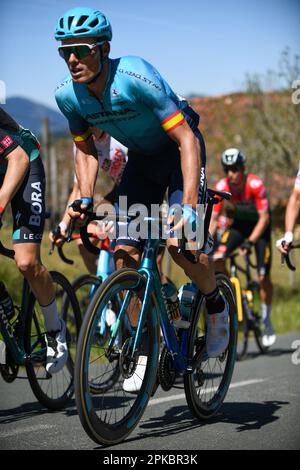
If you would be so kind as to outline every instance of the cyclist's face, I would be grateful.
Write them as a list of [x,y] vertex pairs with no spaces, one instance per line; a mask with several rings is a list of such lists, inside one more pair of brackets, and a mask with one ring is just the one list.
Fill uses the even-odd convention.
[[230,184],[237,185],[237,186],[243,182],[244,174],[244,170],[235,168],[231,169],[228,169],[227,173],[227,177]]
[[[70,71],[73,81],[77,83],[83,83],[87,82],[93,78],[97,72],[98,72],[101,58],[100,55],[99,47],[94,47],[91,51],[87,56],[82,59],[77,58],[75,54],[71,53],[70,57],[66,62]],[[97,38],[68,38],[62,41],[62,45],[81,44],[94,44],[97,42]]]

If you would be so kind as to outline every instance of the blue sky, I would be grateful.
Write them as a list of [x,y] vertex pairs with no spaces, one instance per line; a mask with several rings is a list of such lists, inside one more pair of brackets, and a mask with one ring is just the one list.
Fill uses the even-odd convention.
[[258,73],[263,74],[269,69],[277,69],[280,55],[285,47],[289,46],[293,54],[300,54],[300,0],[187,0],[183,1],[175,0],[118,0],[100,1],[89,0],[85,2],[70,0],[0,0],[0,80],[4,80],[6,84],[7,96],[21,95],[56,108],[53,91],[59,81],[67,72],[66,66],[57,53],[57,43],[52,36],[58,17],[68,9],[75,6],[83,5],[97,8],[104,12],[109,18],[113,28],[113,38],[110,57],[132,54],[142,56],[156,67],[177,93],[184,95],[193,93],[216,95],[241,90],[244,85],[246,73]]

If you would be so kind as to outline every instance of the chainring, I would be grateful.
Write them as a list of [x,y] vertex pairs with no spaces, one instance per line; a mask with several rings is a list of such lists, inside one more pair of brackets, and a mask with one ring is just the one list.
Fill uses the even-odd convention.
[[158,373],[159,382],[163,390],[166,391],[170,390],[174,384],[176,377],[176,371],[174,367],[174,363],[172,358],[166,346],[165,345],[162,351],[159,364]]

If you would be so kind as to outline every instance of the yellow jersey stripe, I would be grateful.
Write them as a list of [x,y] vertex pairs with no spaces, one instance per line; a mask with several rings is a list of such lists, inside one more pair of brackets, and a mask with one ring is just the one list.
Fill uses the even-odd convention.
[[85,141],[90,137],[92,133],[90,129],[87,130],[87,131],[81,134],[76,134],[72,133],[73,141],[79,143]]
[[161,122],[161,124],[163,128],[166,132],[168,132],[173,129],[179,125],[184,122],[184,118],[183,114],[179,111],[178,111],[174,113],[168,118]]

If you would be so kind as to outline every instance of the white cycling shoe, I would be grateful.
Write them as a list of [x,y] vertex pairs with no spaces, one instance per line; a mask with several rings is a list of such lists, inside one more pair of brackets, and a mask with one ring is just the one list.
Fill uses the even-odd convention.
[[123,389],[125,392],[132,393],[137,393],[140,391],[144,377],[147,363],[147,356],[141,355],[140,354],[137,364],[136,369],[133,375],[127,379],[125,379],[123,385]]
[[276,341],[276,336],[274,332],[273,328],[270,322],[265,326],[265,328],[264,333],[262,337],[262,343],[264,347],[271,347]]
[[225,307],[222,312],[214,314],[207,314],[206,317],[207,324],[206,347],[206,352],[210,358],[215,358],[221,355],[226,349],[229,343],[229,323],[228,319],[229,311],[229,307],[226,299],[224,297]]
[[54,374],[60,371],[64,366],[67,360],[68,356],[68,352],[66,338],[66,326],[64,321],[60,318],[61,325],[61,329],[57,331],[51,332],[46,332],[45,339],[47,347],[47,356],[46,371],[51,374]]

